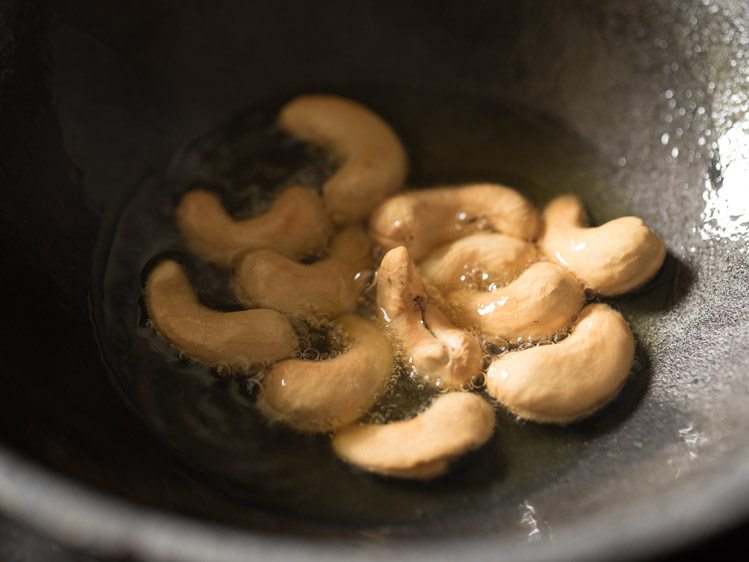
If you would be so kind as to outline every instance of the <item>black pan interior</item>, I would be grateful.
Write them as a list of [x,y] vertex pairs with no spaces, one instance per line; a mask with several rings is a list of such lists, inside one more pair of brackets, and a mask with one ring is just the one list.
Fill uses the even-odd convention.
[[[527,541],[567,545],[596,528],[610,537],[655,536],[659,526],[677,525],[685,496],[707,511],[746,464],[747,324],[749,209],[746,187],[747,15],[742,3],[612,2],[503,2],[423,4],[268,2],[64,2],[6,6],[0,62],[0,153],[3,322],[0,427],[3,446],[88,486],[144,505],[256,532],[298,536],[364,536],[377,541],[414,540],[427,535],[515,547]],[[480,179],[504,181],[523,190],[540,203],[556,192],[573,190],[582,195],[598,223],[623,214],[641,215],[664,239],[670,252],[664,269],[648,289],[615,302],[638,332],[640,369],[621,398],[599,417],[565,431],[500,420],[497,440],[468,465],[437,486],[410,486],[355,475],[323,454],[317,441],[281,436],[297,466],[275,464],[262,455],[269,435],[249,432],[240,455],[186,431],[178,409],[155,418],[144,409],[144,389],[164,394],[174,379],[150,389],[112,362],[130,352],[106,314],[129,327],[138,323],[118,306],[137,304],[137,277],[120,296],[105,281],[118,264],[109,258],[123,239],[120,216],[137,208],[138,198],[162,189],[164,205],[187,187],[190,179],[164,173],[175,168],[175,153],[269,109],[295,93],[309,91],[339,92],[369,104],[394,124],[411,152],[413,184]],[[187,368],[191,382],[177,393],[185,403],[204,402],[218,412],[245,398],[233,384]],[[146,228],[126,233],[141,267],[173,243],[150,246]],[[299,470],[312,458],[322,457],[314,470]]]

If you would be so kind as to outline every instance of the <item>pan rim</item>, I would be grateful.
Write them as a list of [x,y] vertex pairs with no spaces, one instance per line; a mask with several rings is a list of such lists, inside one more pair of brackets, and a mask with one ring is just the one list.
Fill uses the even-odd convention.
[[120,497],[88,487],[23,457],[0,444],[0,512],[67,547],[106,556],[128,556],[149,561],[180,560],[186,562],[232,561],[246,560],[250,556],[261,556],[267,560],[372,561],[392,559],[394,555],[415,562],[451,561],[470,553],[471,560],[555,561],[614,560],[633,560],[642,556],[663,554],[696,542],[749,518],[749,447],[738,449],[735,461],[720,468],[722,478],[711,478],[707,485],[701,481],[696,494],[682,494],[682,489],[696,478],[685,479],[662,495],[657,502],[640,500],[616,507],[602,516],[598,514],[574,526],[577,533],[528,545],[484,536],[462,537],[396,539],[375,545],[349,539],[326,540],[256,533],[132,503]]

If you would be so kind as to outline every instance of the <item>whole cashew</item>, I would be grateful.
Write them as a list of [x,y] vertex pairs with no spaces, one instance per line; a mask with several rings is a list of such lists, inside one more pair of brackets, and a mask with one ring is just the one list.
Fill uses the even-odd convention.
[[495,360],[490,366],[487,377],[487,388],[489,393],[518,417],[542,423],[566,424],[590,415],[611,400],[618,392],[628,377],[634,358],[634,337],[628,324],[620,314],[605,304],[591,304],[583,309],[571,335],[561,342],[506,354]]
[[302,432],[325,432],[335,430],[350,424],[360,417],[372,406],[387,383],[393,371],[394,362],[392,349],[387,339],[378,328],[360,317],[352,315],[344,315],[338,320],[348,340],[347,350],[335,358],[322,361],[291,359],[279,362],[273,367],[262,381],[257,403],[261,412],[272,422],[279,422]]
[[650,230],[640,218],[632,216],[615,219],[595,228],[585,228],[586,221],[584,208],[579,199],[572,195],[565,195],[552,200],[544,211],[545,229],[540,243],[547,255],[565,266],[586,286],[605,296],[611,296],[623,294],[644,284],[658,272],[665,258],[665,246],[662,240]]
[[537,235],[540,223],[538,213],[531,203],[516,191],[498,184],[472,184],[466,186],[434,188],[410,191],[391,197],[374,210],[369,221],[370,234],[376,243],[387,249],[402,245],[408,248],[414,260],[419,261],[439,245],[460,238],[477,230],[490,230],[526,240],[533,240]]
[[372,111],[359,103],[341,97],[326,95],[304,95],[293,99],[282,108],[278,117],[281,127],[297,138],[324,146],[334,152],[344,163],[323,185],[324,200],[331,218],[338,224],[350,224],[364,220],[382,199],[402,186],[407,172],[407,155],[398,137],[388,124]]
[[481,372],[483,354],[480,344],[476,338],[451,324],[434,303],[428,301],[426,290],[405,247],[391,249],[384,257],[379,268],[377,286],[377,303],[383,312],[388,327],[396,339],[400,341],[408,354],[417,373],[427,376],[430,383],[443,388],[459,388]]
[[232,284],[238,299],[245,304],[271,308],[292,315],[315,313],[327,315],[336,315],[352,310],[357,306],[359,293],[355,280],[355,274],[371,266],[370,243],[365,231],[361,226],[351,226],[344,229],[334,237],[329,258],[307,265],[299,263],[270,250],[259,250],[250,252],[239,258],[232,277]]
[[342,460],[371,472],[395,477],[425,480],[439,476],[448,470],[450,462],[485,444],[494,432],[495,416],[492,407],[478,395],[462,392],[454,392],[438,396],[426,410],[412,419],[385,424],[357,424],[344,429],[335,434],[332,441],[333,450]]
[[504,287],[491,291],[457,290],[448,296],[453,320],[460,326],[467,328],[475,328],[487,336],[498,337],[511,341],[524,338],[541,339],[551,336],[565,328],[584,304],[585,298],[581,286],[570,274],[555,264],[548,262],[538,262],[533,264],[513,282]]
[[539,260],[539,252],[534,244],[515,238],[495,233],[476,233],[446,244],[432,252],[418,265],[425,279],[436,288],[443,293],[466,288],[471,281],[472,270],[478,270],[496,285],[505,285],[521,274],[532,263]]
[[206,364],[231,371],[243,371],[259,365],[271,363],[291,356],[295,350],[297,338],[289,321],[284,315],[272,310],[260,309],[231,312],[219,312],[208,308],[200,303],[181,265],[174,260],[167,260],[158,264],[148,276],[145,291],[146,303],[154,329],[185,355]]
[[229,267],[235,256],[248,249],[271,249],[293,258],[300,258],[325,246],[334,229],[326,213],[321,199],[314,189],[303,187],[290,187],[280,194],[267,212],[259,216],[235,221],[224,209],[217,195],[205,190],[190,191],[183,196],[176,210],[177,223],[190,249],[203,259],[224,267]]

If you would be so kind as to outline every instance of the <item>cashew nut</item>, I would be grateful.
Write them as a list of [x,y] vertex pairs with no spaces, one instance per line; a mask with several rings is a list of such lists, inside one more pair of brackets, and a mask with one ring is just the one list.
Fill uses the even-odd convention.
[[532,263],[538,260],[538,251],[533,244],[516,238],[494,233],[476,233],[446,244],[433,251],[418,265],[425,279],[441,292],[445,293],[464,288],[474,280],[476,270],[487,277],[490,282],[496,285],[505,285],[517,277]]
[[166,260],[158,264],[148,276],[145,291],[146,302],[152,323],[157,332],[170,342],[185,355],[206,364],[231,371],[242,371],[261,364],[267,364],[289,357],[295,352],[296,336],[288,319],[277,311],[261,309],[227,312],[211,310],[200,303],[181,265],[174,260]]
[[585,298],[582,288],[573,276],[557,265],[549,262],[538,262],[533,264],[513,282],[504,287],[491,291],[476,291],[465,289],[455,291],[448,296],[453,320],[460,326],[477,329],[486,335],[511,341],[523,338],[542,339],[551,336],[565,328],[583,305]]
[[407,155],[399,139],[391,127],[372,111],[359,103],[341,97],[326,95],[305,95],[293,99],[281,109],[278,119],[281,126],[294,136],[306,141],[319,144],[331,150],[343,161],[343,165],[323,185],[324,200],[331,218],[338,224],[349,224],[364,220],[375,206],[386,196],[402,187],[407,171]]
[[234,220],[225,210],[216,194],[203,190],[190,191],[183,196],[176,210],[177,223],[190,249],[202,258],[218,265],[228,267],[236,255],[248,249],[271,249],[293,258],[300,258],[324,246],[332,233],[332,225],[326,213],[321,198],[312,188],[292,187],[283,191],[276,199],[269,210],[262,215],[242,220]]
[[436,386],[447,388],[459,388],[480,372],[482,367],[482,349],[476,338],[451,324],[434,303],[428,301],[426,291],[406,248],[402,246],[390,250],[384,257],[379,268],[377,287],[377,302],[393,335],[401,341],[417,372],[427,376],[430,382]]
[[327,315],[337,315],[353,309],[357,306],[359,294],[355,279],[355,274],[371,266],[370,245],[365,230],[358,225],[346,228],[334,237],[329,258],[307,265],[299,263],[270,250],[259,250],[247,253],[239,259],[233,274],[232,283],[235,293],[240,301],[246,304],[270,308],[293,315],[316,313]]
[[346,351],[333,359],[318,361],[291,359],[279,362],[271,369],[263,380],[257,403],[260,410],[270,421],[279,422],[302,432],[325,432],[335,430],[350,424],[363,415],[374,403],[393,372],[394,361],[392,348],[386,338],[377,327],[357,316],[345,315],[338,319],[348,342]]
[[344,461],[372,472],[390,476],[425,480],[439,476],[448,470],[450,462],[483,445],[488,441],[494,431],[495,417],[492,407],[478,395],[461,392],[455,392],[438,396],[427,409],[413,419],[385,424],[358,424],[344,429],[335,434],[332,441],[333,450]]
[[436,188],[410,191],[391,197],[374,210],[369,222],[370,233],[376,243],[387,249],[402,245],[408,248],[414,260],[419,261],[439,245],[460,238],[477,230],[490,230],[526,240],[533,240],[537,235],[540,221],[538,213],[531,203],[516,191],[498,184],[472,184],[464,186]]
[[611,296],[623,294],[644,284],[658,272],[665,258],[665,246],[662,240],[648,228],[640,218],[632,216],[615,219],[595,228],[585,228],[587,223],[583,206],[579,199],[572,195],[565,195],[552,200],[544,211],[545,230],[540,242],[546,254],[567,268],[586,286],[605,296]]
[[591,304],[583,309],[571,335],[558,343],[509,353],[498,358],[490,366],[487,377],[488,392],[518,417],[542,423],[566,424],[590,415],[611,400],[618,392],[628,377],[634,357],[634,337],[628,324],[618,312],[604,304]]

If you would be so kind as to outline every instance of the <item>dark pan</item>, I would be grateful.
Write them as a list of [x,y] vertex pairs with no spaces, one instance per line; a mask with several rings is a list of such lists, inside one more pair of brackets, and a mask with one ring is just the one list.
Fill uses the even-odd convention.
[[[0,352],[0,508],[6,515],[72,547],[108,556],[152,560],[328,559],[495,560],[631,559],[662,552],[744,520],[749,502],[748,332],[749,142],[747,119],[749,15],[743,2],[501,2],[464,3],[292,2],[7,2],[0,10],[0,254],[4,320]],[[647,289],[615,302],[638,333],[640,368],[619,400],[593,419],[565,430],[501,421],[497,439],[447,479],[424,487],[367,478],[323,457],[314,471],[302,464],[319,452],[319,443],[301,438],[289,445],[302,467],[288,473],[292,483],[309,478],[308,495],[290,484],[285,495],[267,493],[259,460],[265,435],[248,433],[246,452],[258,448],[254,458],[214,456],[176,425],[155,423],[133,390],[142,389],[112,364],[106,310],[110,251],[122,236],[116,221],[131,200],[174,163],[174,154],[226,124],[304,91],[335,92],[362,100],[391,121],[412,153],[412,183],[478,179],[507,181],[540,202],[562,189],[580,192],[598,223],[623,214],[641,215],[664,239],[670,252],[663,270]],[[230,383],[195,375],[200,387],[219,406],[235,395]],[[565,161],[580,162],[572,146],[589,156],[594,168],[565,167]],[[245,479],[216,477],[235,473],[239,464]],[[271,462],[267,479],[281,478]],[[142,248],[144,264],[154,256]]]

